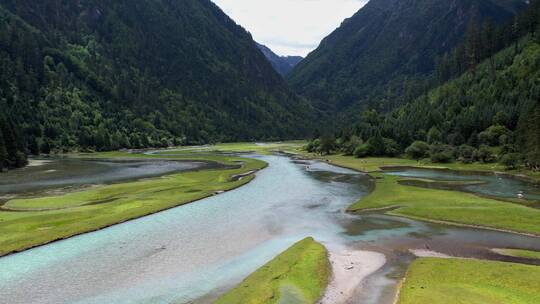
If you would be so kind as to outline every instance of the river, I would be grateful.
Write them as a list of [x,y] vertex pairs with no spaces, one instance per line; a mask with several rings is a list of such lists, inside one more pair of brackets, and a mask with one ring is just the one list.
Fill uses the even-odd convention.
[[368,193],[373,186],[370,176],[316,161],[298,162],[284,156],[253,156],[269,163],[268,168],[260,171],[252,182],[236,190],[143,218],[9,256],[0,259],[0,302],[13,304],[24,303],[85,303],[207,303],[242,280],[247,275],[295,242],[307,236],[312,236],[329,247],[342,246],[356,249],[377,251],[387,255],[387,264],[368,279],[363,288],[359,288],[354,303],[391,303],[397,281],[412,258],[409,249],[427,247],[437,251],[465,256],[507,259],[488,252],[488,248],[510,246],[540,250],[538,239],[517,235],[464,228],[453,228],[375,214],[365,215],[351,215],[344,212],[348,206]]

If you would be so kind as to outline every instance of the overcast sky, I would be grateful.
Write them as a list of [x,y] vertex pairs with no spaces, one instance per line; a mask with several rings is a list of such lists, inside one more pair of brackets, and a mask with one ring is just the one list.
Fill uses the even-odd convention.
[[280,55],[299,55],[304,56],[317,47],[321,40],[339,26],[344,19],[350,17],[364,5],[369,0],[212,0],[227,14],[251,33],[256,41],[269,47],[276,53]]

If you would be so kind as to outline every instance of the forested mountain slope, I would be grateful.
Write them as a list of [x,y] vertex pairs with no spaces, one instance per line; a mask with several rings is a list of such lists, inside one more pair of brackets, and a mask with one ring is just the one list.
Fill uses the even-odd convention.
[[[6,125],[15,126],[16,136],[3,134],[3,141],[16,137],[18,151],[36,153],[54,150],[135,148],[215,141],[290,138],[303,136],[309,127],[304,121],[311,111],[306,103],[288,90],[283,80],[272,68],[247,32],[237,25],[209,0],[137,0],[106,1],[102,0],[66,1],[0,0],[0,104]],[[1,166],[12,166],[16,163],[13,151],[10,156],[0,160]]]
[[[467,158],[467,155],[459,155],[459,148],[465,149],[469,147],[478,148],[482,146],[497,148],[487,150],[495,151],[493,160],[500,159],[506,154],[521,153],[532,167],[540,168],[540,40],[530,38],[520,41],[519,52],[513,46],[501,52],[481,65],[473,72],[469,72],[457,79],[449,82],[418,98],[413,102],[397,109],[386,117],[381,124],[382,135],[395,139],[404,148],[415,140],[426,141],[431,144],[442,144],[450,146],[442,147],[441,152],[447,152],[450,158]],[[452,147],[458,148],[458,151],[452,151]]]
[[[298,65],[288,76],[288,81],[297,91],[315,101],[316,106],[325,111],[333,118],[342,114],[352,116],[368,105],[373,108],[386,111],[420,94],[431,84],[436,58],[450,50],[462,41],[468,25],[474,20],[480,24],[488,18],[495,23],[506,21],[525,6],[525,2],[520,0],[372,0],[352,17],[344,21],[340,27],[329,36],[323,40],[319,47]],[[503,37],[507,33],[500,33]]]
[[[500,26],[497,30],[485,26],[480,32],[477,26],[471,26],[465,41],[444,55],[436,71],[440,86],[387,113],[381,113],[373,109],[366,111],[352,124],[344,128],[334,137],[327,134],[309,144],[308,150],[321,152],[340,151],[357,157],[406,155],[415,159],[429,158],[434,162],[451,162],[457,160],[467,163],[472,162],[492,163],[497,161],[509,168],[524,166],[532,170],[540,171],[540,1],[531,1],[527,9],[514,18],[514,22]],[[498,45],[497,31],[512,31],[515,35],[507,42]]]

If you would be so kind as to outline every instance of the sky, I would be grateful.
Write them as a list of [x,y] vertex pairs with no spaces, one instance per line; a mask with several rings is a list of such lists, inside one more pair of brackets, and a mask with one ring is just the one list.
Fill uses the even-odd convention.
[[296,55],[305,56],[319,45],[320,41],[338,27],[344,19],[350,17],[364,5],[369,0],[212,0],[228,15],[252,34],[254,40],[271,48],[278,55]]

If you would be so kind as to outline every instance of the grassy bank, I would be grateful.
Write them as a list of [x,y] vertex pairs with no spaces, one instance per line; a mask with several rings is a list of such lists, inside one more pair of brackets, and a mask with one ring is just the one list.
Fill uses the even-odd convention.
[[399,297],[399,304],[454,304],[458,303],[477,304],[496,303],[505,304],[521,304],[540,303],[540,294],[538,290],[538,282],[540,282],[540,267],[527,265],[488,261],[452,259],[422,258],[415,261],[409,269]]
[[536,259],[540,260],[540,252],[536,251],[523,250],[519,249],[493,249],[493,251],[499,254],[508,256],[521,258]]
[[[0,256],[83,233],[92,231],[195,201],[215,194],[221,191],[230,190],[245,184],[254,179],[253,175],[235,181],[232,176],[245,173],[265,167],[266,163],[257,160],[222,156],[202,157],[195,155],[186,155],[185,159],[211,160],[230,165],[243,163],[233,169],[217,169],[186,172],[132,182],[100,186],[56,196],[50,196],[25,199],[16,199],[7,202],[4,207],[19,210],[19,212],[0,211]],[[151,158],[157,156],[130,155],[119,152],[90,155],[86,157],[117,158]],[[179,157],[169,157],[175,160]]]
[[481,197],[472,194],[455,191],[429,189],[399,184],[400,177],[392,176],[379,173],[372,174],[377,178],[375,191],[350,207],[348,211],[355,212],[376,209],[383,209],[388,208],[388,214],[424,220],[485,227],[522,233],[540,235],[540,210],[519,205]]
[[331,272],[326,249],[310,237],[299,242],[253,273],[235,288],[218,299],[215,304],[254,304],[287,303],[316,303],[322,295],[328,283]]
[[309,158],[315,158],[325,160],[337,166],[344,167],[364,172],[379,172],[384,167],[406,166],[424,168],[447,169],[462,171],[495,172],[500,172],[515,175],[520,175],[535,179],[540,181],[540,172],[534,172],[526,169],[512,170],[506,170],[505,167],[497,163],[485,164],[487,163],[473,163],[467,164],[456,162],[446,164],[434,163],[426,160],[418,161],[410,159],[402,158],[374,157],[362,158],[356,158],[352,156],[338,155],[339,154],[321,156],[306,152],[296,148],[293,152]]
[[258,143],[247,142],[241,143],[225,143],[194,147],[187,147],[169,150],[162,152],[162,155],[173,154],[180,152],[194,151],[203,152],[255,152],[259,154],[267,155],[274,151],[278,151],[299,149],[307,143],[304,141],[286,141],[282,142]]

